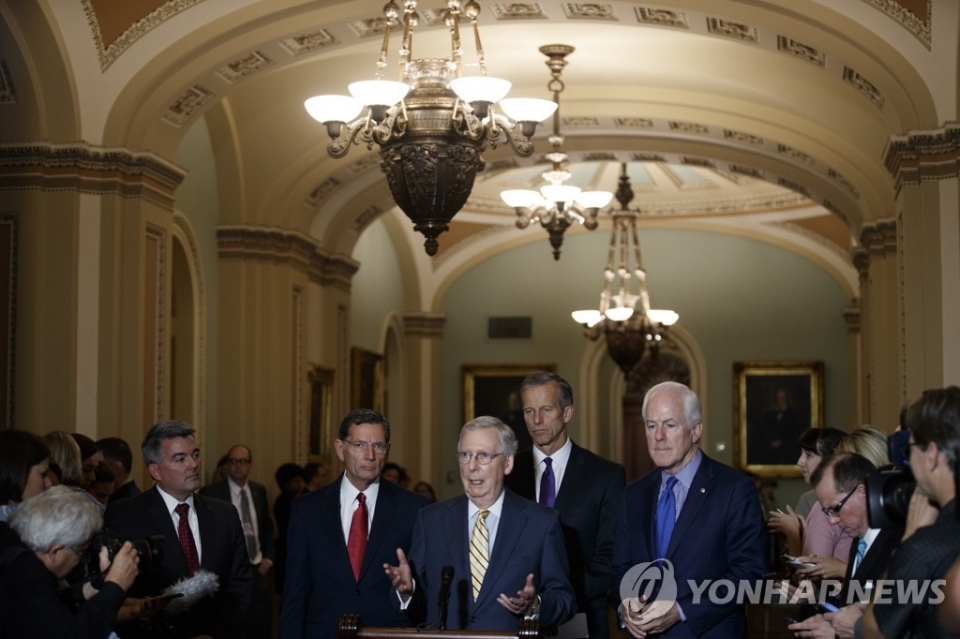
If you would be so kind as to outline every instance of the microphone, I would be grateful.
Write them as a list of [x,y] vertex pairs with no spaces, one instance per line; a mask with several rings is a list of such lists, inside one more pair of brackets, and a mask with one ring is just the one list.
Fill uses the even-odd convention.
[[448,604],[451,592],[451,586],[454,575],[454,570],[453,566],[447,565],[441,569],[441,579],[440,583],[438,607],[439,611],[438,622],[438,629],[442,630],[446,629],[446,625],[448,610]]

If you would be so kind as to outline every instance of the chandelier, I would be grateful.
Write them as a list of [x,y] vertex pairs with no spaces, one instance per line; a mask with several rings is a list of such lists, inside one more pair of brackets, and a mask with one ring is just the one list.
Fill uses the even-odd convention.
[[551,72],[551,78],[547,86],[552,93],[557,106],[553,116],[553,131],[549,139],[553,151],[544,156],[552,163],[552,169],[543,173],[542,177],[546,183],[539,191],[516,189],[501,192],[501,197],[506,204],[514,209],[517,215],[516,226],[522,230],[537,222],[548,232],[555,260],[559,260],[565,231],[574,224],[579,223],[589,230],[596,229],[599,209],[607,205],[613,197],[612,193],[605,191],[583,191],[578,187],[564,183],[572,177],[564,167],[569,157],[562,150],[564,137],[560,132],[560,94],[566,86],[560,78],[562,70],[567,64],[566,57],[575,50],[572,46],[556,44],[539,47],[540,52],[547,56],[547,65]]
[[584,334],[594,341],[604,334],[609,355],[626,374],[642,359],[645,349],[649,346],[652,357],[656,357],[668,327],[680,318],[674,311],[651,309],[636,224],[640,210],[628,208],[634,196],[627,172],[627,164],[623,162],[616,195],[620,208],[611,210],[613,222],[599,310],[579,310],[572,313],[573,319],[584,326]]
[[[394,200],[424,236],[427,255],[436,255],[439,234],[449,229],[448,223],[467,201],[477,173],[485,167],[481,152],[507,140],[518,155],[529,156],[533,151],[532,139],[537,123],[551,116],[557,105],[549,100],[526,98],[505,99],[511,84],[505,80],[488,76],[477,24],[480,8],[476,1],[447,0],[443,19],[451,34],[451,57],[412,59],[413,32],[420,20],[416,0],[403,0],[403,10],[392,0],[384,6],[385,28],[375,79],[349,84],[350,96],[324,95],[307,99],[304,108],[315,119],[324,124],[331,139],[327,149],[329,156],[342,158],[352,145],[364,142],[370,151],[375,143],[380,147],[381,167]],[[460,35],[460,20],[468,19],[473,29],[480,76],[462,76],[464,66]],[[391,29],[402,24],[403,30],[399,64],[401,81],[384,80]],[[498,104],[503,113],[498,113],[494,105]]]

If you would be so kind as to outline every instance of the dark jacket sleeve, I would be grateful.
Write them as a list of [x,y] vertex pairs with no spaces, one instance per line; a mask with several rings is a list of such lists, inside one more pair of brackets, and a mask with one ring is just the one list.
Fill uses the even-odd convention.
[[115,583],[108,583],[92,598],[84,603],[75,611],[61,601],[58,594],[56,579],[31,551],[22,555],[9,566],[0,583],[0,616],[3,620],[0,626],[0,637],[14,639],[106,639],[112,631],[116,615],[125,600],[125,591]]

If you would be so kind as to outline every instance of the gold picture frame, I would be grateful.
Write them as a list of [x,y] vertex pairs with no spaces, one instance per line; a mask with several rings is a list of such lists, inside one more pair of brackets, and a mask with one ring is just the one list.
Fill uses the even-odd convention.
[[351,347],[351,404],[350,409],[365,408],[383,413],[383,355],[357,347]]
[[824,366],[823,361],[788,361],[780,362],[756,361],[752,362],[735,362],[733,366],[733,390],[734,458],[736,467],[759,476],[798,477],[802,475],[796,464],[799,453],[797,442],[800,435],[809,428],[822,428],[824,420],[823,394]]
[[522,425],[522,407],[511,404],[510,394],[515,392],[518,402],[520,383],[530,374],[543,370],[555,372],[555,364],[484,364],[462,366],[463,376],[463,413],[464,423],[482,415],[491,415],[499,418],[513,428],[518,414]]
[[334,428],[332,411],[333,405],[333,393],[335,377],[335,370],[313,365],[308,372],[308,378],[310,393],[310,418],[307,442],[307,454],[309,462],[329,462],[333,452]]

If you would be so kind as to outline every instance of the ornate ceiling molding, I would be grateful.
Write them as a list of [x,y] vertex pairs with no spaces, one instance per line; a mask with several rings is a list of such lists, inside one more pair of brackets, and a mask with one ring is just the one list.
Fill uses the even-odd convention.
[[359,263],[346,256],[330,254],[320,248],[316,241],[299,233],[272,228],[236,226],[217,228],[218,254],[221,259],[264,260],[290,266],[306,273],[312,281],[349,291],[352,278],[359,268]]
[[128,27],[111,43],[104,43],[102,35],[100,25],[92,0],[82,0],[83,9],[92,32],[102,71],[106,70],[121,54],[142,36],[174,15],[201,1],[202,0],[170,0],[133,23]]
[[442,314],[420,313],[408,313],[403,316],[403,324],[404,334],[408,336],[432,338],[441,338],[443,333],[443,329],[447,320],[446,316]]
[[942,129],[923,131],[916,131],[904,136],[891,137],[884,155],[884,162],[887,169],[895,179],[898,190],[903,185],[917,185],[924,181],[928,181],[957,178],[960,173],[960,122],[949,122]]
[[884,259],[898,254],[899,239],[898,232],[898,224],[896,219],[884,219],[862,225],[859,241],[860,245],[853,253],[853,263],[859,274],[862,283],[867,281],[869,274],[869,268],[872,262],[877,259]]
[[931,33],[932,11],[932,0],[914,0],[912,4],[922,5],[925,1],[926,5],[925,15],[921,17],[908,8],[903,0],[862,0],[872,5],[900,23],[903,27],[914,35],[930,49],[932,42]]
[[144,197],[172,209],[174,192],[186,175],[182,169],[149,152],[133,152],[126,149],[94,146],[82,142],[67,144],[32,143],[0,143],[0,166],[3,170],[0,179],[0,189],[73,190],[90,193],[112,193],[130,197]]

